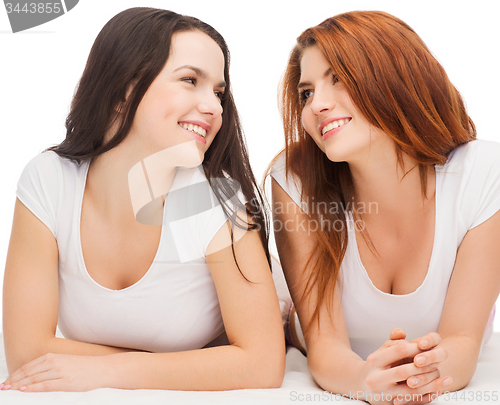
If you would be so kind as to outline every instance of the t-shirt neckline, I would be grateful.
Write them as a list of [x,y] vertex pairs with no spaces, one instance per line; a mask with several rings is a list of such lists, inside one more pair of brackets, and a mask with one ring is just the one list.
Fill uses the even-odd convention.
[[[85,166],[83,169],[83,179],[78,202],[79,203],[76,230],[77,228],[78,251],[79,259],[83,269],[86,278],[91,281],[94,285],[103,290],[111,292],[116,295],[118,293],[127,293],[136,288],[146,280],[153,271],[153,268],[158,259],[159,254],[164,238],[164,225],[161,226],[160,239],[158,245],[158,247],[153,260],[150,266],[144,275],[137,281],[133,284],[125,288],[116,290],[104,286],[95,281],[89,273],[86,266],[84,258],[81,237],[81,219],[83,204],[83,199],[87,180],[88,172],[90,165],[90,160],[85,162]],[[166,204],[164,204],[163,211],[164,218],[165,216]]]
[[[392,294],[382,291],[374,285],[365,268],[361,260],[356,239],[355,231],[353,226],[348,227],[349,237],[349,244],[352,240],[353,245],[352,246],[356,261],[364,276],[375,291],[385,296],[392,297],[409,297],[415,295],[425,286],[432,274],[433,264],[439,248],[438,246],[440,238],[440,228],[439,224],[440,212],[440,203],[441,199],[440,192],[441,192],[439,170],[435,170],[435,174],[436,178],[435,183],[435,214],[434,237],[431,255],[425,278],[419,286],[413,291],[407,294]],[[349,214],[350,219],[352,220],[352,214]]]

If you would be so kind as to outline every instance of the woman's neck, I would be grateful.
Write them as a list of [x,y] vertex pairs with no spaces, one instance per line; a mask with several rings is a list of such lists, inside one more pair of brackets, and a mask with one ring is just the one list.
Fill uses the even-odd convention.
[[[148,156],[139,145],[135,145],[131,138],[126,139],[114,148],[92,160],[89,169],[85,193],[86,200],[109,221],[127,226],[138,221],[138,211],[155,199],[167,193],[173,181],[176,168],[170,165],[168,160],[157,160],[154,165],[150,164],[144,171]],[[148,214],[159,218],[161,224],[162,211],[158,204],[154,204],[156,212]],[[151,194],[152,184],[154,188],[157,195]]]
[[390,144],[376,146],[363,162],[349,163],[353,179],[355,194],[355,199],[357,204],[363,203],[362,207],[376,207],[376,212],[365,212],[369,215],[374,214],[390,215],[394,220],[403,219],[422,210],[427,210],[428,202],[433,200],[435,189],[435,170],[428,170],[427,177],[427,198],[423,197],[419,169],[417,163],[407,155],[403,153],[403,168],[398,162],[395,148],[391,140]]
[[201,164],[203,156],[199,151],[194,140],[193,141],[171,146],[153,153],[142,144],[139,137],[130,135],[116,147],[94,159],[91,163],[87,180],[86,193],[105,217],[118,223],[136,221],[148,225],[158,225],[162,224],[164,198],[168,193],[172,185],[178,166],[196,167]]

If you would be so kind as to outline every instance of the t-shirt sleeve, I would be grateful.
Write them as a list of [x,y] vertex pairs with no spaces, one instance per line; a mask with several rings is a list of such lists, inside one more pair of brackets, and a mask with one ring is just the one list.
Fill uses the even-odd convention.
[[306,206],[302,203],[301,194],[301,184],[299,179],[291,173],[289,175],[287,180],[286,173],[286,166],[285,161],[286,161],[284,153],[281,153],[273,165],[271,171],[271,175],[281,187],[299,207],[305,211]]
[[[224,182],[235,193],[224,202],[229,213],[238,209],[245,210],[244,205],[247,201],[242,192],[237,182],[228,177],[220,179],[211,179],[212,187],[203,174],[191,172],[188,179],[185,172],[178,173],[178,178],[183,180],[178,180],[185,185],[170,191],[166,200],[167,208],[166,215],[173,234],[177,252],[181,263],[205,258],[208,246],[220,228],[227,222],[229,218],[224,211],[212,188],[220,186],[219,182]],[[240,211],[240,217],[244,216],[244,211]]]
[[16,196],[31,212],[47,226],[55,237],[57,233],[56,220],[56,215],[58,208],[58,185],[61,174],[61,168],[58,164],[59,157],[53,152],[44,152],[34,158],[27,164],[22,173],[17,185]]
[[500,210],[500,143],[487,141],[473,141],[477,143],[472,157],[470,176],[467,183],[467,188],[466,197],[464,201],[463,215],[466,225],[469,230],[479,225],[488,219]]

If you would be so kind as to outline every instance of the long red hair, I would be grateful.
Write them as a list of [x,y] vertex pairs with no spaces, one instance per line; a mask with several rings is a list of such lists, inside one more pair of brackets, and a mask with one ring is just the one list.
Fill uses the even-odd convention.
[[315,212],[312,204],[323,202],[347,208],[354,197],[354,189],[350,170],[347,162],[331,162],[305,131],[301,123],[302,104],[297,86],[301,76],[300,63],[304,49],[314,45],[318,46],[334,73],[344,85],[357,108],[373,126],[382,130],[395,141],[398,162],[403,168],[403,153],[409,155],[418,165],[423,196],[426,195],[427,169],[432,166],[444,164],[453,149],[476,138],[476,130],[457,89],[453,86],[444,70],[418,35],[403,21],[385,12],[373,11],[354,11],[335,16],[303,32],[297,39],[297,44],[293,50],[284,76],[281,103],[285,137],[286,174],[298,176],[302,185],[302,199],[307,202],[311,220],[336,224],[341,220],[344,225],[341,231],[335,229],[319,230],[314,234],[317,240],[316,246],[304,269],[307,280],[303,300],[316,288],[317,300],[311,322],[306,328],[307,334],[314,320],[319,321],[319,308],[325,300],[330,312],[335,287],[348,240],[346,212]]

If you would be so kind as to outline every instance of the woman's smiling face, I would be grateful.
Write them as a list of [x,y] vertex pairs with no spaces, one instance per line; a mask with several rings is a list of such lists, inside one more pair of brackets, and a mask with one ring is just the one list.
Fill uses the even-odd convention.
[[328,157],[332,161],[338,162],[345,161],[349,162],[357,159],[363,151],[367,151],[371,142],[378,138],[379,131],[368,122],[353,103],[344,85],[337,77],[317,45],[313,45],[304,50],[301,59],[301,74],[298,86],[301,94],[302,112],[302,125],[318,146]]
[[147,90],[138,107],[129,136],[138,137],[146,152],[151,154],[179,144],[195,140],[200,154],[204,154],[213,141],[222,124],[222,112],[221,99],[225,90],[224,73],[225,60],[222,51],[217,43],[207,35],[199,31],[176,32],[172,37],[170,54],[164,67]]

